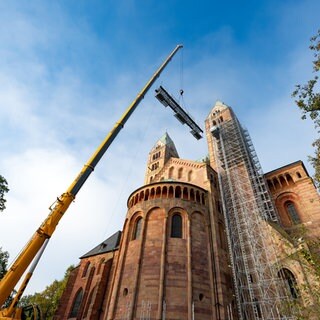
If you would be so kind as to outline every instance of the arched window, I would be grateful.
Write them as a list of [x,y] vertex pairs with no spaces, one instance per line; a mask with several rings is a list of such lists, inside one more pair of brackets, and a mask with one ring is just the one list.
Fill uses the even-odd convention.
[[166,198],[167,196],[167,188],[165,185],[162,189],[162,198]]
[[181,179],[182,178],[183,168],[179,168],[178,173],[178,179]]
[[181,198],[181,192],[182,194],[181,190],[181,187],[179,186],[178,185],[175,189],[175,198]]
[[74,299],[71,310],[69,317],[69,318],[73,318],[77,317],[80,307],[82,300],[83,294],[83,290],[84,289],[80,288],[77,293]]
[[182,238],[182,218],[180,214],[175,214],[172,216],[171,223],[171,237],[174,238]]
[[85,309],[84,315],[83,318],[87,318],[88,312],[93,301],[93,297],[96,289],[97,289],[97,286],[95,286],[91,291],[89,296],[87,302]]
[[188,174],[188,181],[190,182],[192,179],[192,171],[189,171]]
[[279,176],[281,177],[279,178],[281,186],[284,187],[287,185],[285,178],[283,176]]
[[284,282],[286,286],[292,297],[292,298],[297,299],[299,295],[298,296],[298,291],[297,284],[296,280],[293,274],[290,270],[286,268],[282,268],[278,273],[278,275]]
[[168,198],[173,198],[174,193],[173,188],[172,186],[169,187]]
[[173,178],[173,175],[174,167],[170,167],[169,172],[169,179]]
[[101,258],[97,269],[97,274],[100,274],[101,269],[103,264],[105,260],[103,257],[102,260]]
[[86,277],[86,275],[87,275],[90,264],[90,262],[88,261],[85,266],[82,274],[82,277]]
[[285,175],[288,183],[290,185],[294,183],[292,178],[290,174],[288,173]]
[[188,189],[185,187],[184,186],[183,193],[183,199],[188,200]]
[[195,196],[194,191],[192,188],[190,191],[190,199],[191,201],[195,201]]
[[138,239],[140,236],[142,224],[142,219],[140,216],[136,221],[133,235],[132,240]]
[[200,203],[200,193],[197,189],[196,194],[196,202]]
[[279,188],[280,186],[279,182],[277,178],[273,178],[273,184],[275,189]]
[[285,203],[285,206],[287,213],[291,220],[293,224],[297,224],[301,223],[301,221],[299,217],[298,213],[293,202],[289,201]]
[[160,198],[161,196],[161,187],[159,187],[161,186],[157,187],[156,191],[155,198]]

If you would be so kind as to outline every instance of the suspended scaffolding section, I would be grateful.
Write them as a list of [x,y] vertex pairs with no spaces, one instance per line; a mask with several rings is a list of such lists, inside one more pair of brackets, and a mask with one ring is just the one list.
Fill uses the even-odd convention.
[[183,124],[184,124],[188,125],[191,129],[190,133],[198,140],[202,138],[203,131],[202,130],[191,117],[178,103],[161,85],[159,88],[154,91],[156,92],[155,96],[165,107],[169,106],[174,112],[174,116]]

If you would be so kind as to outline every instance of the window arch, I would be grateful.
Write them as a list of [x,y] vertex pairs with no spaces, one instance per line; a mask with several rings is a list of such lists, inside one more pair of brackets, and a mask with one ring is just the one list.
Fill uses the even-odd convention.
[[162,189],[162,198],[166,198],[167,196],[167,191],[168,193],[167,188],[165,185]]
[[181,198],[181,193],[182,193],[180,185],[179,187],[178,185],[175,189],[175,198]]
[[273,178],[273,184],[275,189],[279,188],[280,186],[279,182],[277,178]]
[[171,219],[171,237],[174,238],[182,238],[182,218],[180,214],[174,214]]
[[142,218],[140,217],[136,220],[135,225],[135,226],[133,234],[132,240],[139,239],[141,233],[142,223]]
[[283,176],[279,176],[281,177],[279,178],[281,186],[284,187],[287,185],[285,178]]
[[283,268],[279,270],[278,275],[284,282],[286,286],[292,297],[292,298],[297,299],[299,295],[298,292],[297,283],[295,277],[292,272],[288,269],[287,268]]
[[287,174],[285,175],[288,183],[290,185],[294,183],[294,182],[290,174],[289,173],[285,173]]
[[173,175],[174,167],[170,167],[169,170],[169,179],[173,178]]
[[192,188],[190,191],[190,199],[191,201],[195,201],[195,196],[194,191]]
[[285,208],[288,215],[293,224],[297,224],[301,223],[301,221],[299,215],[293,202],[291,201],[287,201],[285,204]]
[[77,317],[81,304],[83,296],[83,290],[84,289],[80,288],[77,293],[74,299],[70,313],[69,318],[73,318]]
[[95,286],[91,291],[88,298],[86,305],[84,314],[83,318],[87,318],[88,312],[93,301],[93,297],[95,292],[97,288],[97,286]]
[[168,198],[173,198],[174,194],[174,191],[172,186],[169,187]]
[[88,272],[88,270],[90,266],[90,262],[88,261],[85,266],[82,274],[82,277],[86,277]]
[[183,168],[179,168],[178,173],[178,179],[181,179],[182,178]]
[[103,264],[104,264],[105,260],[104,258],[101,258],[97,269],[97,274],[100,274],[101,269]]

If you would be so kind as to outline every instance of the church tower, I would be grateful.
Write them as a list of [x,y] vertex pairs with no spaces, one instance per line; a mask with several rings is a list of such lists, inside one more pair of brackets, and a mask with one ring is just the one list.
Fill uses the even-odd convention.
[[155,179],[155,177],[164,166],[170,158],[179,158],[176,148],[174,143],[167,132],[159,139],[151,150],[149,154],[144,182],[145,184],[150,183]]
[[225,319],[226,313],[231,312],[232,302],[231,274],[226,257],[226,241],[219,212],[215,173],[206,163],[180,159],[173,142],[167,133],[157,141],[150,153],[147,164],[146,183],[131,194],[128,199],[128,209],[122,235],[117,262],[113,277],[113,286],[108,296],[106,312],[103,319],[200,319],[204,320]]
[[218,171],[219,182],[230,250],[231,263],[235,284],[235,292],[238,304],[238,309],[241,319],[283,319],[283,314],[279,311],[281,304],[285,298],[280,290],[281,284],[277,272],[270,263],[275,257],[270,231],[267,221],[278,224],[278,218],[269,194],[261,167],[248,132],[243,128],[230,107],[218,101],[206,120],[206,132],[208,139],[211,165]]

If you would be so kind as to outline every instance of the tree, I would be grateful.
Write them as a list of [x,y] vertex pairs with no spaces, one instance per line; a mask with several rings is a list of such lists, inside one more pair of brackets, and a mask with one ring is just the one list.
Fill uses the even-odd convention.
[[[318,76],[320,68],[320,28],[316,35],[311,38],[311,43],[309,47],[313,52],[314,55],[313,66],[314,77],[305,84],[303,85],[297,85],[292,95],[296,99],[295,101],[297,105],[302,111],[303,114],[302,119],[306,119],[308,115],[315,123],[315,127],[320,134],[320,105],[319,78]],[[318,138],[314,141],[313,145],[315,148],[315,156],[308,157],[315,170],[315,177],[314,175],[315,182],[318,188],[320,188],[320,138]]]
[[26,306],[31,304],[35,304],[39,306],[42,312],[43,318],[49,320],[53,319],[53,317],[58,306],[59,301],[64,290],[66,286],[70,272],[74,269],[74,266],[70,266],[66,271],[63,279],[59,281],[54,279],[53,283],[47,286],[44,291],[30,295],[25,296],[21,299],[19,304],[21,307]]
[[2,211],[6,208],[5,203],[6,203],[6,199],[4,198],[4,194],[8,192],[9,191],[8,184],[6,180],[3,176],[0,175],[0,211]]
[[3,251],[1,247],[0,248],[0,279],[2,279],[5,274],[7,270],[7,266],[8,262],[9,254],[7,251]]

